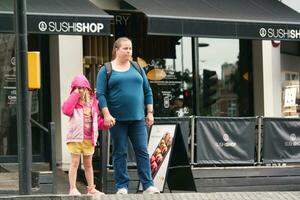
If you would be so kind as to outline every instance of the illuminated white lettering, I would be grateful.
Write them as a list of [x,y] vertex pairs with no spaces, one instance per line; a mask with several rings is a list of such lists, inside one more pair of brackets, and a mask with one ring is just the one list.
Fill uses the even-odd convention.
[[286,33],[284,29],[279,29],[278,32],[278,37],[280,38],[284,38]]
[[76,31],[78,32],[82,32],[82,23],[77,23],[76,26]]
[[61,30],[64,32],[69,32],[69,23],[65,22],[62,22],[61,25]]
[[68,32],[76,32],[76,23],[71,23],[71,26],[69,23]]
[[97,23],[98,28],[98,32],[100,32],[104,27],[105,26],[101,23]]
[[300,30],[295,30],[295,38],[300,38]]
[[50,21],[49,24],[49,30],[50,32],[54,32],[56,28],[56,26],[54,22],[52,21]]
[[272,38],[273,36],[274,38],[274,30],[270,28],[266,31],[268,31],[268,37]]
[[89,32],[93,33],[102,32],[100,31],[104,29],[104,27],[103,23],[89,23],[71,22],[67,22],[65,21],[61,22],[49,21],[47,26],[46,22],[43,21],[39,23],[39,29],[42,31],[46,31],[48,28],[48,31],[53,32]]
[[97,27],[95,23],[91,23],[90,26],[89,30],[90,28],[90,32],[94,32],[93,33],[97,31]]
[[89,24],[87,23],[82,23],[83,28],[83,32],[89,32]]

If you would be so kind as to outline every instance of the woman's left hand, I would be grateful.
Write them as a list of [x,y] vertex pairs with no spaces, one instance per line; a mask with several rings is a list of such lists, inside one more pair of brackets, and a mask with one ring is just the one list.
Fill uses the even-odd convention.
[[152,126],[154,122],[154,120],[153,113],[147,113],[146,119],[146,123],[148,127]]

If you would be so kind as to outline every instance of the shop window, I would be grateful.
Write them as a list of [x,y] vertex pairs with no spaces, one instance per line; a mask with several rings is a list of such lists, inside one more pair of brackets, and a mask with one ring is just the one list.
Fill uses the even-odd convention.
[[300,113],[300,103],[299,84],[300,78],[299,80],[300,72],[299,68],[300,62],[299,58],[300,54],[300,43],[293,41],[281,41],[280,49],[282,61],[281,66],[282,82],[281,80],[282,86],[282,104],[281,108],[283,117],[291,118],[292,117],[299,117]]
[[16,112],[16,69],[14,56],[15,46],[15,36],[12,34],[0,34],[0,156],[11,155],[17,155],[17,145]]
[[300,102],[299,85],[299,81],[300,81],[299,77],[300,73],[299,72],[291,71],[284,71],[282,77],[284,77],[282,81],[282,113],[283,117],[299,117],[300,111]]
[[[186,60],[189,60],[188,64],[184,63],[183,50],[185,45],[190,52],[191,48],[191,39],[189,38],[168,37],[164,36],[165,40],[159,36],[148,37],[144,44],[145,46],[149,45],[145,52],[140,55],[142,56],[137,58],[140,65],[143,66],[146,73],[152,89],[154,101],[155,117],[177,117],[188,116],[192,114],[192,75],[191,66],[186,66],[191,64],[191,54],[188,53],[184,54],[186,56]],[[155,44],[164,46],[161,49],[159,46],[154,47]],[[159,41],[165,41],[160,43]]]
[[[252,83],[251,42],[244,40],[199,38],[199,63],[200,91],[196,92],[200,95],[200,102],[193,102],[193,81],[192,52],[192,41],[190,37],[169,37],[168,41],[173,41],[168,44],[157,42],[159,37],[156,37],[157,41],[153,38],[152,43],[159,44],[163,44],[165,48],[154,48],[142,54],[138,58],[144,67],[151,85],[154,97],[154,106],[157,117],[179,117],[192,115],[194,107],[199,104],[201,116],[228,116],[232,117],[239,116],[253,116],[253,98]],[[209,75],[205,78],[203,74],[204,70]],[[156,53],[152,53],[154,49],[159,49]],[[144,43],[148,44],[146,39]]]
[[[252,84],[251,43],[249,40],[227,39],[198,38],[199,46],[199,69],[201,97],[200,100],[200,115],[205,116],[221,116],[226,117],[249,116],[253,116]],[[217,81],[213,80],[217,77]]]
[[[0,156],[17,156],[18,152],[17,137],[17,109],[16,72],[15,45],[15,34],[0,34]],[[47,124],[50,120],[50,117],[45,117],[51,115],[49,110],[41,110],[41,106],[50,110],[49,105],[44,100],[49,98],[49,93],[46,92],[50,90],[44,83],[50,81],[42,79],[42,90],[31,91],[29,94],[29,99],[31,103],[31,117],[43,125]],[[44,159],[44,138],[41,129],[33,125],[31,126],[32,136],[32,152],[34,156],[33,162],[38,158],[39,161]],[[34,34],[28,34],[28,51],[41,51],[42,73],[42,77],[50,73],[44,73],[47,67],[45,60],[43,60],[44,51],[48,50],[47,46],[43,46],[42,44],[47,43],[48,45],[48,40],[42,42],[45,36],[42,36]],[[44,94],[45,99],[43,99]],[[48,57],[48,55],[44,57]]]

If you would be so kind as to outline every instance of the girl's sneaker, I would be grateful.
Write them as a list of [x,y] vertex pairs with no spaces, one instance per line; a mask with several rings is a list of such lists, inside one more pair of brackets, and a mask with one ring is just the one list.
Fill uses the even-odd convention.
[[95,185],[91,186],[87,186],[87,195],[106,195],[104,193],[99,191],[100,190],[95,189]]
[[70,195],[76,195],[77,196],[82,194],[77,190],[79,189],[76,188],[72,188],[74,189],[70,189],[69,194]]

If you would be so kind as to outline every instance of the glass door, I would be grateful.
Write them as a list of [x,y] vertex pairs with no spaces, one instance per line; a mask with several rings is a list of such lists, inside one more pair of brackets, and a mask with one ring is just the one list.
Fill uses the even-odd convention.
[[17,162],[17,139],[16,116],[16,69],[14,53],[15,53],[15,36],[12,34],[0,34],[0,163],[5,155],[6,161]]

